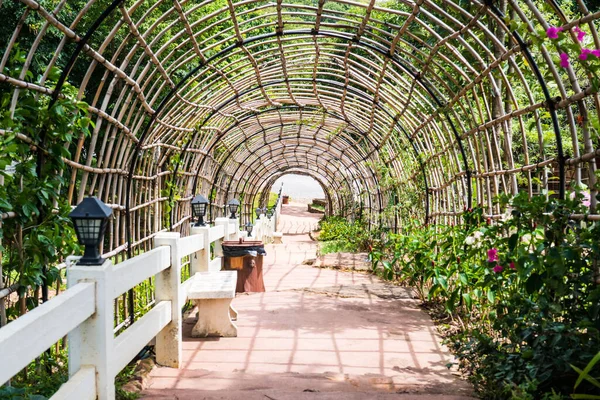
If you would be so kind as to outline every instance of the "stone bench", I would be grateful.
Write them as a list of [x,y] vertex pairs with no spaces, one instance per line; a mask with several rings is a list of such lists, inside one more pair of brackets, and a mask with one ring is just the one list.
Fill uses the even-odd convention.
[[198,311],[198,320],[193,329],[191,335],[196,338],[213,337],[237,337],[237,326],[233,323],[237,318],[237,312],[231,307],[231,303],[235,296],[237,277],[237,271],[209,271],[196,273],[190,286],[188,293],[188,299],[192,301],[196,304]]

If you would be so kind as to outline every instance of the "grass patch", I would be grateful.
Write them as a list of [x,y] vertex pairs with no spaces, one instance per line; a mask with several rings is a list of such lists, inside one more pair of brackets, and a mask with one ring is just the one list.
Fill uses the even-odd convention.
[[356,246],[353,244],[345,240],[331,240],[323,242],[319,242],[319,253],[322,255],[341,252],[353,253],[356,252]]

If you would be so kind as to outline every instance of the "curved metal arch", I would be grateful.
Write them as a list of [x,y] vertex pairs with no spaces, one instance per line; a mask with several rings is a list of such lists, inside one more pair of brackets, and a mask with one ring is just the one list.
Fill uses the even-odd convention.
[[[283,126],[296,126],[293,124],[280,124],[278,125],[274,125],[268,128],[261,127],[261,130],[254,133],[249,136],[244,138],[245,140],[237,144],[231,151],[226,158],[220,162],[218,170],[215,172],[214,177],[218,176],[221,170],[230,157],[234,155],[235,153],[246,141],[258,136],[263,135],[266,131],[279,128]],[[329,146],[334,148],[339,151],[342,156],[345,154],[346,149],[341,149],[339,148],[331,142],[316,138],[311,138],[310,141],[314,141],[317,143],[327,144]],[[359,160],[351,158],[349,159],[354,163],[363,162],[367,160],[366,156]],[[262,142],[263,144],[268,145],[276,142],[283,139],[282,138],[278,138],[273,141],[267,142]],[[216,184],[216,179],[211,187],[211,191],[213,190]],[[233,174],[237,173],[242,164],[241,163]],[[373,177],[374,177],[373,171],[369,169]],[[290,140],[294,138],[290,137],[288,138],[284,138]],[[250,153],[254,155],[254,152]]]
[[[270,33],[249,38],[229,46],[201,63],[178,82],[175,86],[165,97],[143,130],[139,140],[134,149],[134,153],[130,164],[127,187],[127,193],[131,193],[131,187],[133,172],[137,163],[137,156],[151,127],[166,104],[183,84],[201,69],[209,63],[221,57],[240,46],[257,41],[277,36],[298,35],[322,36],[348,40],[358,45],[362,45],[369,49],[373,50],[390,59],[392,63],[399,67],[407,73],[425,89],[439,106],[443,106],[443,104],[429,87],[424,82],[420,76],[405,65],[403,61],[386,51],[375,46],[361,42],[360,39],[334,32],[310,29],[312,30],[298,30]],[[460,136],[449,116],[445,116],[455,135],[455,139],[459,146],[463,160],[467,176],[468,204],[471,205],[471,189],[470,174],[466,157]],[[130,218],[130,205],[128,194],[125,206],[128,240],[129,242],[131,237]],[[189,140],[182,151],[184,153],[189,144]],[[214,111],[210,114],[215,115]],[[238,97],[237,94],[234,99]]]
[[[319,183],[325,195],[330,206],[330,210],[334,210],[332,196],[327,186],[321,181],[327,177],[323,176],[316,176],[315,172],[298,167],[285,167],[273,173],[273,175],[267,180],[261,178],[263,183],[257,185],[252,189],[251,196],[254,197],[262,192],[266,192],[265,188],[272,187],[275,181],[280,177],[285,175],[294,174],[309,176]],[[342,203],[337,192],[333,191],[336,197],[338,205]]]
[[[376,144],[370,139],[367,133],[362,130],[353,122],[341,116],[336,112],[310,105],[303,106],[293,105],[286,105],[271,107],[248,115],[241,118],[237,118],[236,123],[229,127],[221,136],[225,136],[231,129],[238,127],[241,123],[253,118],[258,118],[258,117],[275,111],[279,112],[282,110],[300,110],[302,111],[307,110],[316,111],[322,114],[332,117],[337,120],[342,121],[352,127],[352,129],[358,133],[370,144],[373,149],[365,157],[365,158],[374,153],[380,150]],[[344,155],[347,150],[353,147],[352,143],[349,143],[347,147],[340,150]],[[244,143],[240,142],[237,146]],[[258,86],[255,90],[259,90]]]
[[[557,149],[557,156],[559,167],[559,199],[565,199],[566,184],[565,161],[561,133],[555,106],[555,100],[551,97],[545,80],[540,72],[539,67],[528,48],[528,44],[524,42],[519,33],[515,30],[511,30],[505,25],[506,29],[515,39],[519,45],[521,50],[531,67],[544,94],[552,120],[553,132],[554,130]],[[484,0],[488,6],[498,18],[504,21],[505,17],[503,13],[495,6],[491,0]]]
[[[550,102],[549,104],[549,108],[553,117],[553,126],[555,133],[559,155],[559,162],[561,170],[561,193],[564,192],[564,155],[560,154],[562,138],[560,136],[555,113],[554,107],[550,106],[554,103]],[[537,69],[537,65],[523,44],[523,41],[518,38],[518,33],[509,31],[511,30],[504,23],[504,28],[507,32],[511,32],[515,37],[522,46],[523,51],[531,65]],[[101,24],[105,17],[102,16],[95,21],[88,33],[91,35]],[[485,4],[492,9],[494,13],[502,17],[504,16],[495,6],[491,0],[486,0]],[[70,63],[73,63],[77,58],[81,50],[77,48],[71,57]],[[105,10],[105,14],[112,6],[114,8],[121,0],[116,0]],[[314,35],[319,34],[324,35],[324,32],[313,29],[309,32]],[[545,81],[536,71],[536,75],[539,79],[542,86],[545,86]],[[280,32],[276,32],[275,34],[281,35],[294,33],[294,31],[284,31]],[[268,37],[273,35],[271,33],[266,35],[260,35],[255,38],[256,41],[261,37],[267,36]],[[354,41],[360,44],[360,39]],[[240,44],[229,46],[233,48]],[[219,56],[218,54],[210,58],[215,58]],[[60,92],[60,86],[56,92],[56,93]],[[229,51],[228,49],[224,49],[223,52]],[[64,74],[66,78],[68,72]],[[133,157],[134,161],[137,157]],[[464,171],[468,174],[468,170]],[[345,38],[349,38],[346,35]]]
[[[344,182],[346,182],[346,186],[348,187],[349,192],[353,192],[353,188],[351,183],[348,181],[347,177],[344,177]],[[263,168],[253,170],[253,172],[256,172],[260,170],[265,170],[263,171],[268,172],[267,168],[263,165],[265,164],[261,164],[259,165]],[[378,197],[380,201],[380,205],[381,203],[381,194],[378,188]],[[279,158],[284,156],[284,153],[280,153],[282,154],[277,154],[278,159]],[[245,190],[247,183],[242,187],[241,192],[245,191]],[[265,154],[255,161],[260,161],[264,156],[268,156]],[[238,192],[237,188],[239,187],[239,181],[236,187],[236,192]],[[369,202],[369,207],[371,208],[372,206],[371,202]],[[276,168],[280,168],[282,167],[276,166],[274,167]],[[364,186],[368,187],[370,186],[366,184]],[[249,167],[246,168],[249,169]]]
[[[333,37],[352,41],[358,45],[362,45],[375,51],[389,58],[393,64],[399,67],[412,76],[415,81],[428,92],[434,101],[438,106],[442,107],[444,103],[440,101],[433,91],[425,84],[420,76],[405,66],[402,60],[398,60],[396,56],[390,54],[384,50],[372,45],[361,42],[360,39],[352,38],[347,35],[327,31],[311,29],[313,30],[303,30],[285,31],[254,36],[229,46],[201,63],[178,82],[175,86],[165,97],[161,102],[158,108],[146,125],[143,130],[139,140],[134,149],[134,153],[131,159],[127,183],[127,191],[125,208],[127,229],[126,227],[128,242],[131,242],[130,211],[130,203],[129,199],[132,187],[132,180],[133,174],[137,161],[137,155],[141,150],[144,140],[155,121],[157,116],[163,109],[166,104],[185,82],[207,64],[221,57],[237,47],[249,43],[278,35],[299,35],[308,34],[316,37],[318,35],[328,37]],[[460,151],[464,166],[464,171],[466,175],[467,197],[467,205],[472,205],[472,194],[471,173],[462,141],[454,124],[449,116],[445,113],[446,119],[452,130]],[[564,174],[561,174],[561,180],[564,181]],[[532,58],[533,65],[538,66]],[[504,23],[505,30],[510,31],[505,25]]]
[[326,189],[325,183],[321,182],[320,178],[313,175],[311,173],[300,170],[289,169],[284,171],[279,171],[274,174],[267,180],[263,180],[263,184],[259,187],[257,185],[257,191],[255,195],[261,192],[266,193],[268,189],[270,191],[273,187],[275,183],[280,177],[288,175],[300,175],[307,176],[315,180],[321,187],[326,198],[329,213],[333,213],[334,208],[330,193]]
[[[287,166],[279,168],[275,171],[264,169],[258,173],[251,175],[257,183],[252,185],[252,189],[249,188],[252,199],[266,187],[268,180],[263,179],[263,176],[270,174],[277,177],[288,174],[293,174],[303,170],[305,172],[319,182],[322,186],[323,190],[326,195],[332,210],[335,209],[333,200],[332,199],[332,191],[336,199],[336,204],[338,204],[338,208],[342,206],[343,200],[340,196],[340,191],[335,189],[335,180],[331,181],[327,179],[331,178],[325,174],[319,177],[315,176],[316,171],[306,169],[302,166]],[[328,181],[329,187],[325,186],[322,182],[322,180]],[[245,185],[240,192],[246,192]],[[346,185],[350,189],[351,187],[346,181]],[[342,182],[338,182],[340,185],[337,187],[341,187],[341,183]]]
[[[292,79],[286,79],[274,81],[254,87],[229,98],[226,102],[212,109],[210,115],[205,119],[205,123],[221,109],[225,107],[227,103],[234,101],[238,98],[249,93],[259,90],[262,88],[288,82],[323,82],[331,85],[335,87],[342,87],[353,94],[363,98],[365,101],[371,101],[373,100],[363,93],[359,91],[336,82],[332,81],[317,79],[309,79],[296,78]],[[398,124],[394,117],[378,103],[373,103],[393,121]],[[216,139],[206,151],[209,154],[218,143]],[[234,127],[238,125],[236,124],[224,131],[219,137],[222,137]],[[185,148],[181,151],[182,153],[186,151],[190,142],[195,141],[192,137],[186,144]],[[196,174],[198,174],[203,165],[203,161],[199,166]],[[407,140],[412,141],[412,139],[407,135]],[[202,125],[197,128],[201,129],[203,125]],[[417,151],[415,146],[413,149]],[[416,157],[418,160],[418,152]],[[197,178],[195,178],[195,182],[197,182]],[[367,155],[370,156],[371,152]],[[406,131],[402,131],[406,134]]]
[[[331,186],[336,187],[341,187],[335,185],[335,181],[332,176],[333,171],[323,168],[322,166],[316,165],[314,170],[304,165],[306,163],[294,159],[291,163],[307,170],[321,173],[327,179]],[[241,189],[239,187],[241,180],[236,180],[235,188],[233,190],[234,193],[244,193],[249,183],[250,185],[250,178],[248,178]],[[246,166],[246,171],[249,170],[252,174],[261,171],[269,171],[265,165],[261,163],[259,168],[251,169],[250,171],[251,166]],[[276,154],[269,154],[273,157],[272,160],[278,161],[287,155],[283,152],[279,152]],[[288,165],[268,165],[273,167],[276,169],[280,169],[289,168],[290,162]],[[267,156],[266,154],[256,157],[255,162],[260,162],[263,157]],[[232,180],[230,180],[226,193],[231,193],[231,188]],[[350,189],[351,185],[347,181],[346,176],[343,180]],[[254,176],[251,174],[246,174],[246,172],[241,176],[249,177]],[[284,148],[279,148],[276,150],[281,150]]]
[[[244,137],[245,140],[239,142],[224,160],[220,160],[220,165],[216,175],[217,175],[228,160],[234,153],[238,149],[248,140],[265,133],[268,130],[283,126],[291,126],[291,124],[282,124],[278,125],[274,125],[268,128],[261,127],[260,131],[254,133],[247,137]],[[241,123],[254,117],[274,111],[278,111],[282,108],[289,109],[301,109],[301,107],[289,105],[289,106],[272,108],[241,118],[232,126],[225,131],[222,136],[228,133],[232,129]],[[335,118],[348,123],[360,134],[367,139],[372,146],[376,147],[371,141],[366,133],[362,131],[352,123],[349,122],[339,116],[335,113],[327,111],[324,111],[324,113]],[[193,187],[197,187],[197,180],[199,172],[202,167],[202,162],[197,170],[194,182]],[[336,147],[343,156],[351,146],[350,144],[347,148],[340,149]],[[351,160],[355,162],[365,161],[372,152],[370,152],[361,159],[359,160]],[[213,145],[206,151],[209,152],[213,150]],[[216,145],[219,142],[215,142]]]
[[[256,159],[252,160],[252,164],[257,161],[262,161],[263,158],[273,154],[273,150],[281,150],[289,148],[306,148],[310,150],[314,149],[305,143],[299,146],[294,143],[294,145],[286,146],[272,149],[268,154],[257,155],[256,153],[259,149],[254,150],[250,152],[250,155],[255,155]],[[225,191],[229,192],[230,190],[233,179],[238,175],[239,170],[243,167],[245,167],[241,176],[245,176],[248,170],[252,168],[251,164],[246,164],[240,163],[232,173]],[[279,137],[269,142],[263,143],[266,147],[282,141]],[[376,183],[376,177],[370,168],[366,170],[370,172],[371,177]],[[219,175],[215,175],[215,179],[211,188],[211,192],[214,189]],[[316,154],[315,157],[317,159],[327,152],[324,149],[320,154]],[[343,164],[345,168],[351,167],[345,163],[342,159],[338,160]],[[286,138],[285,142],[293,140],[295,138]],[[317,140],[318,143],[328,143],[325,141],[321,140]],[[310,154],[309,151],[305,151],[307,156]],[[329,171],[326,168],[325,171]]]
[[[271,157],[271,160],[278,161],[285,157],[285,153],[282,151],[275,154],[264,154],[259,156],[253,161],[254,163],[259,162],[259,168],[252,168],[252,165],[246,165],[246,169],[242,175],[243,176],[251,177],[261,171],[269,172],[271,170],[261,162],[264,157]],[[327,169],[317,165],[315,167],[317,171],[327,178],[333,178],[332,173],[334,172]],[[250,178],[248,178],[241,189],[239,187],[242,180],[238,180],[234,190],[235,193],[241,192],[243,193],[250,182]],[[298,167],[305,168],[304,162],[292,160],[291,164],[297,165]],[[343,181],[350,191],[352,186],[346,177],[344,177]],[[278,169],[289,167],[290,163],[287,165],[268,165]],[[232,183],[231,179],[228,188],[228,194],[231,190],[230,189]],[[281,147],[275,150],[283,150],[287,147]],[[335,182],[335,180],[331,179],[330,184]],[[299,147],[311,148],[305,145]],[[311,170],[307,165],[306,170]],[[251,174],[247,174],[248,170],[250,170]],[[335,187],[335,184],[331,185]]]
[[[378,103],[374,103],[377,107],[387,115],[394,123],[399,130],[405,134],[416,154],[416,158],[422,169],[423,176],[425,187],[426,210],[425,221],[429,220],[429,194],[427,178],[425,171],[425,166],[420,158],[414,142],[396,118],[392,117],[387,110]],[[323,81],[318,79],[312,80],[295,78],[286,80],[274,81],[247,90],[237,95],[233,96],[217,107],[213,108],[209,116],[204,119],[204,124],[221,109],[225,107],[227,103],[229,103],[240,97],[253,91],[260,90],[260,88],[278,84],[285,82],[304,81]],[[372,100],[363,93],[354,89],[332,81],[325,81],[328,84],[334,84],[333,86],[343,87],[348,91],[360,97],[364,97],[367,101]],[[211,145],[206,151],[208,154],[219,143],[219,139],[239,124],[236,123],[223,132]],[[198,167],[194,178],[193,189],[195,191],[197,186],[198,176],[201,170],[206,157],[204,157]],[[186,144],[182,154],[187,149],[194,138],[191,138]],[[175,177],[179,167],[179,162],[175,169],[175,174],[172,176]],[[382,207],[380,192],[379,194],[380,210]],[[369,156],[374,152],[372,151],[366,155]],[[215,184],[214,181],[211,193],[214,188]],[[172,196],[172,188],[171,190],[170,197]],[[248,115],[248,118],[253,117]],[[219,172],[222,166],[221,164]]]
[[[272,160],[276,161],[280,160],[287,155],[283,151],[274,155],[269,153],[269,155],[265,154],[258,157],[253,162],[261,162],[260,164],[259,168],[251,169],[251,166],[246,166],[246,169],[242,175],[243,176],[252,176],[252,174],[247,174],[249,169],[253,173],[264,170],[265,171],[270,171],[261,161],[265,157],[269,156],[273,157]],[[324,176],[333,178],[332,173],[335,171],[330,171],[329,169],[325,169],[319,166],[316,166],[316,171],[322,171]],[[239,188],[240,184],[240,180],[238,180],[234,190],[235,193],[242,192],[242,193],[246,190],[246,186],[250,183],[249,179],[240,190]],[[343,180],[350,191],[352,186],[348,180],[348,177],[344,176]],[[304,167],[302,162],[294,160],[291,164],[298,165]],[[287,166],[281,165],[273,165],[274,168],[277,169],[285,168]],[[227,189],[231,188],[231,179]],[[275,150],[283,150],[283,147]],[[306,169],[311,170],[307,165]],[[333,179],[329,182],[336,182]],[[291,163],[287,163],[289,167],[290,164]],[[305,147],[304,145],[299,147]],[[341,186],[337,186],[338,189]]]

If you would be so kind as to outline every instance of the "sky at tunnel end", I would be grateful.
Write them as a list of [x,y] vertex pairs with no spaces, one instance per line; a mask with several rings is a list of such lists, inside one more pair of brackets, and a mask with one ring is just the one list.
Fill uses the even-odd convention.
[[272,192],[278,192],[283,182],[283,194],[290,196],[292,200],[297,199],[325,198],[325,195],[321,187],[317,181],[311,177],[302,175],[290,174],[283,176],[276,180],[272,188]]

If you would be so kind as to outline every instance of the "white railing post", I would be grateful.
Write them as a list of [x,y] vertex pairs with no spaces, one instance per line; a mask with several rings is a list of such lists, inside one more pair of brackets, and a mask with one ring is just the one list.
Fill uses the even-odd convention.
[[261,221],[260,216],[255,219],[252,235],[252,237],[256,240],[260,240]]
[[262,214],[260,218],[260,237],[257,239],[264,242],[265,240],[265,234],[267,219],[266,215]]
[[235,218],[237,219],[230,219],[229,222],[230,228],[232,224],[234,227],[228,231],[228,235],[226,235],[227,239],[233,241],[237,241],[241,237],[240,226],[239,218]]
[[156,235],[154,239],[154,247],[165,246],[170,246],[170,253],[171,267],[164,270],[156,275],[155,285],[156,303],[163,301],[171,301],[171,322],[160,331],[156,337],[156,360],[158,364],[173,368],[179,368],[182,357],[182,320],[180,304],[180,291],[181,257],[178,244],[180,237],[180,233],[168,232],[163,232]]
[[76,265],[69,268],[67,275],[67,284],[69,288],[80,282],[95,282],[96,287],[95,304],[95,314],[68,334],[69,358],[69,377],[73,376],[81,369],[87,366],[94,366],[96,373],[96,379],[97,397],[102,400],[115,400],[115,390],[114,379],[118,371],[114,371],[112,367],[114,356],[114,313],[113,308],[114,292],[113,263],[107,259],[101,266],[82,266]]
[[222,242],[228,238],[228,232],[230,219],[226,217],[215,218],[215,226],[223,226],[224,232],[224,236],[214,242],[214,257],[223,257]]
[[203,227],[198,227],[192,226],[191,231],[191,235],[200,235],[201,239],[204,243],[203,249],[194,253],[190,255],[190,276],[194,276],[198,272],[203,272],[209,270],[209,264],[211,259],[210,248],[210,240],[209,236],[210,228],[208,225]]

